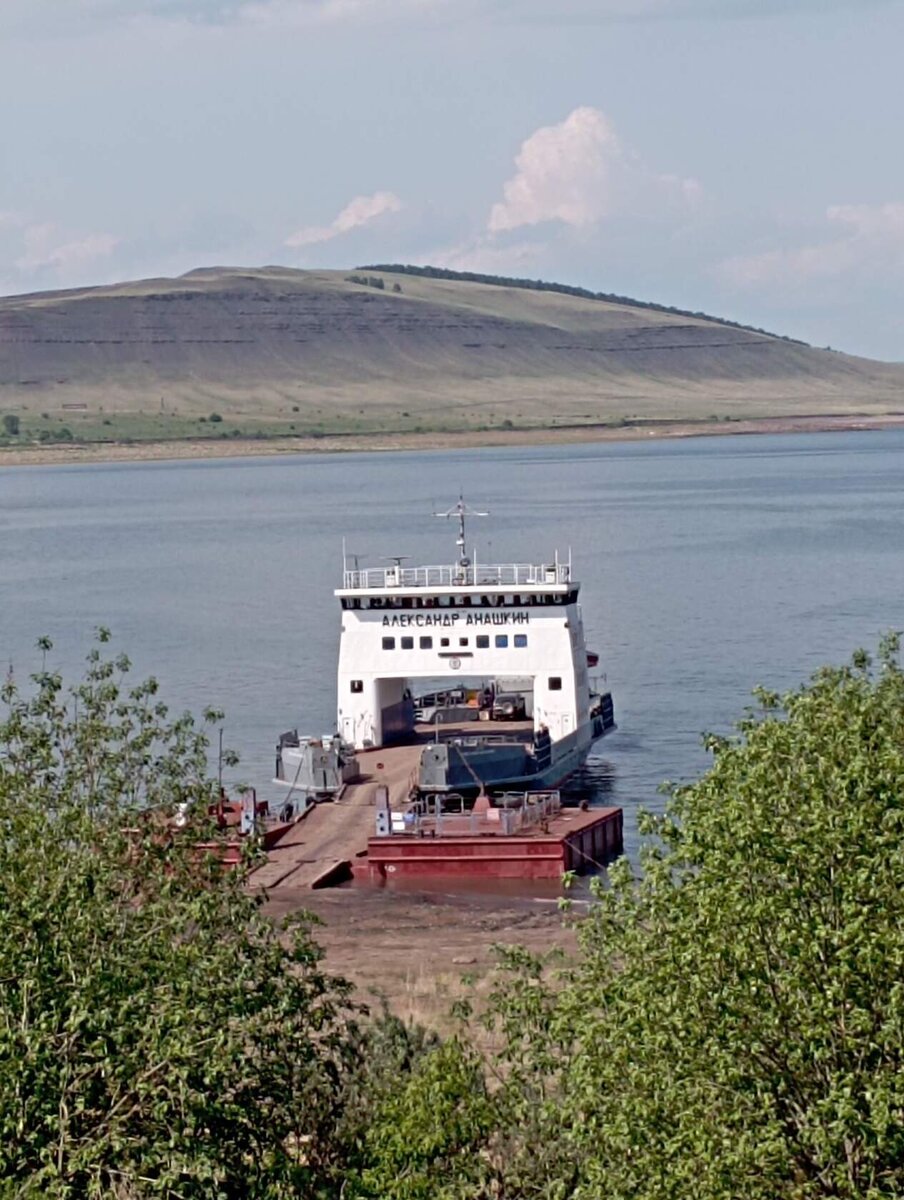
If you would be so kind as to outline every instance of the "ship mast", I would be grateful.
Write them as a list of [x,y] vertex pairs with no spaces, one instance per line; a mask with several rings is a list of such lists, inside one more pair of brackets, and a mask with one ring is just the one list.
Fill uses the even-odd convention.
[[486,511],[471,509],[464,501],[461,493],[459,499],[455,505],[443,512],[433,512],[435,517],[444,518],[457,517],[459,525],[458,535],[456,542],[458,553],[457,565],[464,570],[472,564],[466,553],[465,517],[484,517],[490,514]]

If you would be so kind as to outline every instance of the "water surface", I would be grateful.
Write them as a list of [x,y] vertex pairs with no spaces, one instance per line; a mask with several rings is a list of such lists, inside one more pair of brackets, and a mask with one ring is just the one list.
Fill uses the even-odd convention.
[[35,639],[45,633],[54,640],[53,662],[68,673],[78,671],[96,625],[108,625],[140,674],[155,673],[174,708],[227,710],[226,740],[243,756],[236,777],[265,788],[272,774],[274,735],[287,728],[325,734],[334,728],[338,606],[331,589],[339,583],[342,540],[369,565],[398,553],[428,564],[452,559],[456,526],[430,516],[463,494],[492,514],[471,529],[481,560],[541,561],[572,548],[589,646],[599,651],[615,698],[619,732],[599,744],[595,773],[601,796],[625,807],[627,847],[636,849],[636,810],[660,805],[659,782],[693,778],[707,766],[699,737],[705,730],[726,731],[742,713],[753,686],[792,687],[825,661],[844,661],[857,646],[874,647],[882,632],[904,625],[904,431],[884,431],[413,453],[0,469],[0,654],[22,675],[41,665]]

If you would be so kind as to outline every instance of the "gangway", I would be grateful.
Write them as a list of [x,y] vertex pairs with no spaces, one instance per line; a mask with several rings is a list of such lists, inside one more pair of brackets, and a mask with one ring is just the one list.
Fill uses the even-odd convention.
[[294,890],[325,887],[351,877],[354,859],[365,854],[374,829],[376,796],[379,788],[385,786],[392,809],[401,810],[408,802],[416,776],[421,750],[419,744],[384,748],[357,753],[362,775],[356,780],[346,783],[334,799],[309,806],[294,824],[268,849],[266,862],[252,872],[249,884],[258,891],[289,887]]

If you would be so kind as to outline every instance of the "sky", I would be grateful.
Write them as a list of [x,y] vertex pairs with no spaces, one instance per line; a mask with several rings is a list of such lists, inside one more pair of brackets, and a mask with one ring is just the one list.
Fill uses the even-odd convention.
[[346,268],[374,262],[404,262],[550,280],[706,312],[868,357],[904,361],[904,81],[904,0],[0,0],[0,295],[174,274],[217,264]]

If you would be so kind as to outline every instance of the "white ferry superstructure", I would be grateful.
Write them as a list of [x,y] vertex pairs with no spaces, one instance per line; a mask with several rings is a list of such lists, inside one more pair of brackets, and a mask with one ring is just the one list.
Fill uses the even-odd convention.
[[[339,744],[354,752],[417,739],[423,742],[417,784],[421,793],[474,793],[513,787],[556,787],[583,765],[594,741],[615,727],[611,695],[595,688],[590,677],[579,596],[580,585],[573,577],[571,557],[538,563],[483,563],[465,554],[465,517],[470,512],[461,500],[447,515],[459,518],[458,560],[450,565],[408,566],[401,557],[380,568],[344,565],[342,586],[334,591],[341,604],[337,720]],[[503,723],[492,719],[493,711],[481,710],[476,697],[493,696],[503,689],[520,694],[526,721]],[[425,682],[454,702],[435,707],[433,726],[425,726],[413,689]],[[282,777],[290,778],[291,762],[285,762]]]

